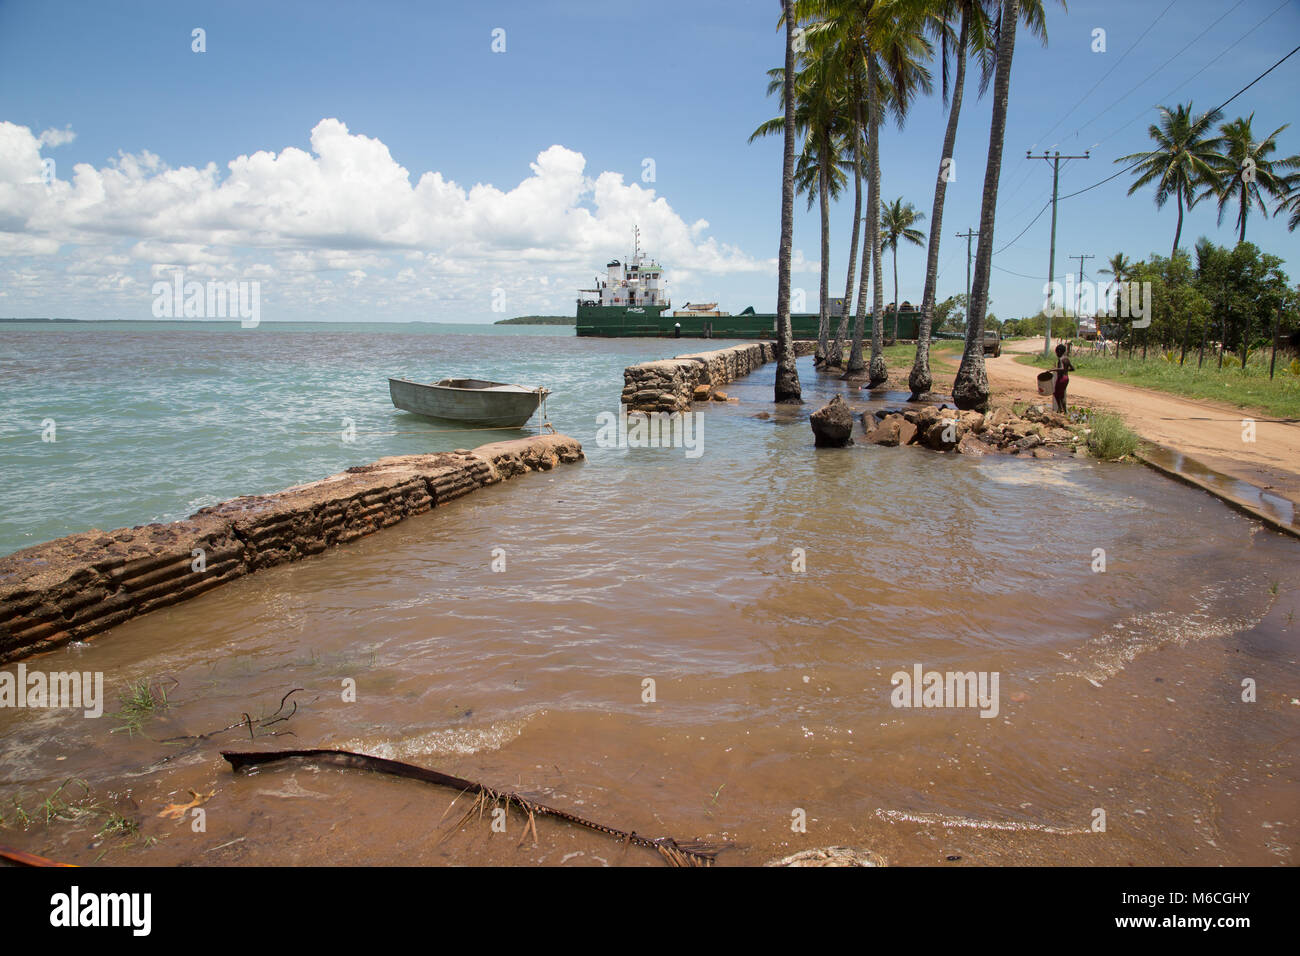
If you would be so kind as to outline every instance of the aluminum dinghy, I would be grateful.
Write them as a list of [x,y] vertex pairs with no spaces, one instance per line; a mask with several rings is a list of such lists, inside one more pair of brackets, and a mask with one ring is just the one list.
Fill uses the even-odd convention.
[[391,377],[389,383],[391,400],[396,408],[423,416],[489,427],[523,427],[551,390],[485,380],[462,378],[447,378],[430,385]]

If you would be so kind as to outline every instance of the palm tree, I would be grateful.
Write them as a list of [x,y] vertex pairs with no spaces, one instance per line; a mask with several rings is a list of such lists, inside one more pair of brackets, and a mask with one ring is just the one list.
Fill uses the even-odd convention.
[[1107,261],[1107,266],[1098,270],[1099,275],[1110,275],[1112,279],[1112,285],[1122,286],[1129,278],[1133,264],[1121,251],[1111,256]]
[[1128,191],[1129,196],[1152,181],[1157,183],[1155,201],[1157,208],[1162,208],[1172,194],[1179,212],[1171,257],[1177,251],[1184,218],[1184,207],[1190,209],[1201,197],[1196,195],[1196,189],[1203,185],[1219,182],[1221,138],[1209,136],[1210,129],[1223,116],[1219,109],[1194,117],[1191,101],[1172,110],[1165,106],[1159,106],[1160,122],[1149,127],[1148,133],[1158,148],[1149,152],[1131,154],[1120,158],[1114,162],[1138,162],[1135,168],[1138,177]]
[[[1288,225],[1288,231],[1294,231],[1300,224],[1300,175],[1293,175],[1286,178],[1286,184],[1289,191],[1280,201],[1273,215],[1279,215],[1285,210],[1290,210]],[[1300,156],[1292,157],[1300,161]]]
[[[795,116],[794,83],[788,81],[784,86],[784,145],[782,187],[781,230],[778,263],[777,323],[777,366],[774,389],[774,400],[778,403],[803,403],[797,370],[790,313],[790,296],[794,193]],[[795,21],[791,7],[794,0],[780,0],[785,22],[785,77],[795,76],[793,40]]]
[[855,155],[855,186],[860,175],[860,131],[864,112],[867,140],[868,207],[864,216],[867,225],[858,290],[856,315],[847,373],[851,375],[863,370],[862,348],[868,268],[875,288],[872,329],[872,356],[869,374],[871,388],[886,381],[888,373],[883,356],[883,271],[880,257],[879,128],[886,106],[890,109],[899,125],[917,92],[930,92],[930,80],[922,62],[932,49],[919,30],[925,8],[914,0],[801,0],[801,8],[823,20],[843,58],[840,68],[849,79],[855,121],[851,130]]
[[876,388],[888,380],[888,369],[883,352],[883,315],[884,311],[880,187],[879,130],[883,107],[888,104],[897,125],[901,128],[910,105],[918,94],[930,94],[932,87],[929,71],[922,64],[934,50],[921,32],[930,13],[925,5],[907,0],[877,0],[872,9],[874,16],[869,20],[870,40],[877,54],[868,57],[868,91],[877,89],[878,77],[883,70],[883,90],[889,98],[879,97],[874,112],[869,111],[869,149],[871,165],[871,182],[868,192],[869,237],[872,244],[873,293],[872,356],[869,371],[869,387]]
[[990,135],[981,205],[980,230],[968,314],[968,328],[963,358],[954,382],[953,400],[958,409],[987,409],[989,394],[984,358],[983,336],[988,298],[997,197],[1006,127],[1011,67],[1020,12],[1020,0],[1003,0],[1001,15],[997,26],[998,40]]
[[[860,227],[862,215],[862,143],[861,81],[855,70],[850,70],[849,99],[852,104],[851,114],[847,118],[846,135],[850,137],[852,145],[852,160],[846,167],[852,170],[854,178],[854,206],[851,243],[849,250],[846,284],[839,323],[827,362],[828,366],[843,367],[843,349],[848,333],[848,323],[852,308],[855,273],[860,239]],[[840,46],[836,51],[843,52]]]
[[925,234],[913,226],[926,218],[924,214],[917,211],[911,203],[905,203],[901,197],[884,206],[880,225],[883,234],[881,244],[882,251],[893,251],[894,310],[893,341],[898,342],[898,288],[897,251],[900,241],[904,240],[918,246],[923,246]]
[[[819,329],[816,362],[821,365],[828,353],[829,223],[829,200],[837,198],[846,180],[840,168],[842,111],[842,98],[827,58],[805,57],[805,67],[795,74],[795,130],[806,134],[795,172],[796,194],[807,194],[809,209],[815,200],[820,200],[821,226],[821,266],[819,308]],[[750,143],[760,137],[784,132],[785,118],[779,115],[760,125],[749,138]],[[783,68],[769,70],[768,94],[783,93],[786,73]]]
[[1220,175],[1217,182],[1210,183],[1200,198],[1218,197],[1218,223],[1222,224],[1225,211],[1235,197],[1238,203],[1237,225],[1239,242],[1244,242],[1248,214],[1253,204],[1262,212],[1268,214],[1264,196],[1280,201],[1285,198],[1290,181],[1283,171],[1300,167],[1300,157],[1295,156],[1284,159],[1269,160],[1268,155],[1277,149],[1276,137],[1290,125],[1284,124],[1262,140],[1255,142],[1251,126],[1254,116],[1253,112],[1249,117],[1236,119],[1220,126],[1222,153],[1214,162]]
[[819,201],[821,235],[818,342],[815,363],[820,365],[826,362],[829,351],[829,268],[830,250],[829,201],[838,198],[845,185],[845,176],[840,167],[838,159],[842,145],[840,138],[824,127],[818,127],[806,142],[797,173],[797,187],[808,196],[808,209],[812,204],[815,196]]
[[[846,135],[850,137],[852,157],[849,167],[854,175],[854,210],[845,294],[840,319],[828,359],[828,365],[838,367],[843,364],[843,352],[853,300],[853,291],[862,214],[863,139],[865,130],[863,118],[866,82],[862,49],[865,38],[864,11],[870,9],[873,0],[798,0],[799,13],[817,21],[814,29],[825,42],[820,47],[822,56],[834,61],[835,67],[845,78],[850,106],[847,110]],[[847,374],[858,372],[863,368],[861,350],[870,244],[863,242],[862,247],[862,274],[858,289],[856,318]]]
[[[981,68],[980,95],[984,92],[992,75],[994,44],[985,0],[938,0],[932,26],[939,35],[943,100],[948,100],[949,56],[955,58],[955,75],[933,201],[915,359],[909,377],[909,386],[914,400],[931,389],[932,381],[929,365],[929,345],[936,300],[938,265],[946,187],[952,175],[951,165],[963,98],[967,57],[969,52],[978,58]],[[959,19],[961,24],[954,40],[952,22]]]
[[[802,58],[803,66],[794,76],[794,127],[806,136],[794,176],[795,193],[808,195],[810,210],[815,199],[819,199],[822,216],[822,279],[820,283],[817,364],[825,363],[829,345],[829,319],[828,300],[831,281],[831,215],[828,202],[839,197],[846,181],[841,159],[844,149],[845,99],[835,61],[824,49],[806,46]],[[779,116],[765,122],[750,136],[750,140],[783,132],[786,120]],[[785,90],[785,69],[768,70],[768,96]],[[805,29],[806,38],[815,44],[821,34]],[[827,47],[824,40],[818,46]]]

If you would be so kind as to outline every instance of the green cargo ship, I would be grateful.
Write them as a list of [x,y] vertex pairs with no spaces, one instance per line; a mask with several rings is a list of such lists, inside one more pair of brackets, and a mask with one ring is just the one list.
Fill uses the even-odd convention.
[[[617,337],[673,337],[739,339],[774,339],[776,335],[776,315],[756,313],[751,306],[738,314],[716,311],[716,302],[701,306],[688,304],[684,310],[672,311],[661,264],[639,249],[639,229],[634,239],[634,253],[625,264],[616,259],[607,263],[605,276],[597,276],[593,288],[581,289],[576,305],[576,335],[582,336]],[[790,316],[795,339],[817,339],[819,318],[818,313],[796,313]],[[919,314],[905,302],[899,314],[899,339],[915,338]],[[829,307],[832,335],[845,306],[843,299],[831,299]],[[887,337],[893,334],[893,310],[887,312],[885,327]],[[870,315],[865,320],[869,329]]]

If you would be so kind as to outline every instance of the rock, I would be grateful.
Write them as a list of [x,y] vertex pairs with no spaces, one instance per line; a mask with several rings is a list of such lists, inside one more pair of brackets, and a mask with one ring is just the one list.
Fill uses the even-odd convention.
[[927,447],[937,450],[946,451],[954,449],[959,443],[965,432],[965,428],[958,419],[941,419],[933,423],[925,430],[923,442]]
[[1028,435],[1016,441],[1012,446],[1017,453],[1030,450],[1043,444],[1042,438],[1037,435]]
[[984,431],[985,425],[985,416],[981,413],[971,410],[960,412],[959,419],[966,428],[970,431],[978,433]]
[[[893,414],[886,417],[873,428],[869,429],[866,440],[872,443],[892,447],[909,444],[915,439],[917,432],[916,426],[906,420],[904,416],[897,414]],[[864,415],[864,427],[868,423]]]
[[696,386],[693,393],[693,400],[697,402],[709,401],[711,389],[709,385],[705,384],[701,384]]
[[725,402],[729,401],[727,393],[720,391],[714,391],[712,395],[712,400],[716,402]]
[[984,424],[986,429],[998,428],[1015,418],[1014,414],[1011,409],[1005,406],[998,406],[986,414]]
[[1032,450],[1032,456],[1037,459],[1045,459],[1055,457],[1051,451],[1045,447],[1037,447]]
[[987,445],[972,434],[965,434],[960,440],[955,449],[957,453],[974,457],[980,457],[996,450]]
[[851,435],[853,419],[849,407],[838,394],[831,401],[811,415],[810,422],[815,438],[816,447],[843,447],[852,443]]
[[939,409],[931,406],[919,410],[913,423],[917,426],[918,430],[924,433],[928,431],[931,425],[938,421],[939,417]]
[[1022,419],[1015,419],[1006,423],[1002,429],[1004,435],[1010,440],[1018,440],[1023,438],[1030,434],[1033,428],[1033,424]]
[[764,411],[757,413],[754,417],[761,420],[769,420],[771,417],[770,413]]
[[903,417],[910,423],[916,426],[919,416],[919,411],[915,409],[908,409],[903,412]]

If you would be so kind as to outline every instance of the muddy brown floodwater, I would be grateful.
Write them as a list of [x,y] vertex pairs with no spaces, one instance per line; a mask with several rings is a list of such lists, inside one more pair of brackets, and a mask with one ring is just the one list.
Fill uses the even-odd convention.
[[[704,408],[703,455],[688,459],[682,449],[603,449],[581,431],[589,461],[488,489],[323,557],[275,568],[26,663],[30,669],[103,671],[110,693],[143,678],[168,687],[168,703],[134,736],[112,732],[122,721],[50,710],[0,709],[0,841],[68,862],[118,864],[660,864],[656,854],[541,818],[535,844],[513,812],[502,835],[485,818],[456,826],[469,798],[418,783],[298,762],[234,776],[219,749],[342,747],[438,768],[644,835],[731,842],[719,865],[759,864],[805,848],[837,844],[871,849],[892,864],[1295,864],[1300,809],[1296,602],[1300,547],[1199,492],[1136,465],[955,456],[870,446],[814,451],[806,416],[832,393],[857,394],[803,366],[807,405],[759,419],[771,395],[771,366],[726,389],[742,402]],[[927,670],[998,673],[996,717],[971,707],[894,708],[891,674]],[[70,777],[86,781],[97,802],[139,822],[135,835],[101,834],[99,816],[21,826],[13,806],[31,808]],[[238,730],[189,746],[160,741],[270,714],[291,687],[299,710],[252,743]],[[206,796],[204,827],[157,816],[167,804],[190,802],[190,789]]]

